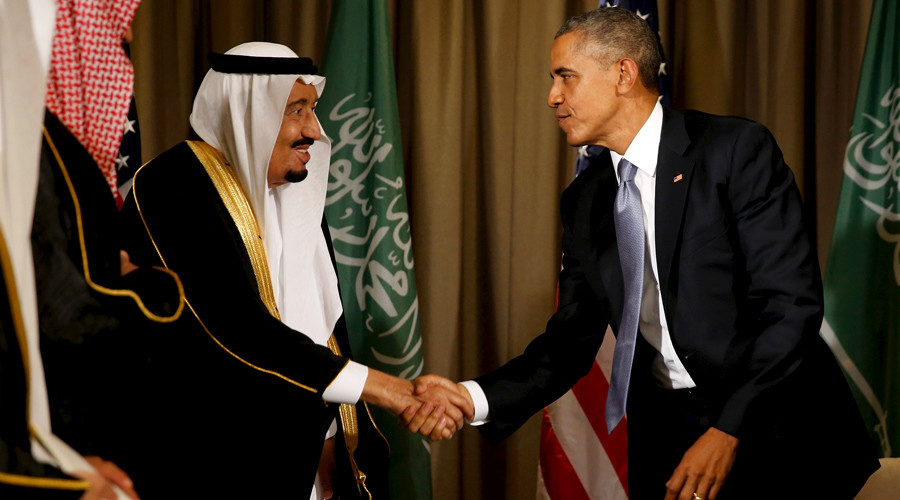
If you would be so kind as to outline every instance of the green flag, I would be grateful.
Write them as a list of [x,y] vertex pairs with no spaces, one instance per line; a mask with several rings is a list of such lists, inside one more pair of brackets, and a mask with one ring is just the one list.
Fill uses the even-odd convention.
[[[333,3],[324,69],[328,84],[319,102],[317,113],[333,143],[326,211],[334,246],[345,314],[354,358],[371,367],[409,380],[423,372],[422,343],[419,328],[418,305],[402,159],[401,138],[392,53],[389,12],[386,0],[337,1]],[[390,443],[390,486],[392,499],[431,499],[430,448],[428,439],[399,428],[396,417],[378,408],[372,408],[376,422]]]
[[873,438],[879,445],[883,456],[896,456],[900,451],[900,49],[900,3],[893,0],[875,0],[862,67],[853,123],[843,163],[844,178],[825,277],[825,320],[821,332],[844,368]]

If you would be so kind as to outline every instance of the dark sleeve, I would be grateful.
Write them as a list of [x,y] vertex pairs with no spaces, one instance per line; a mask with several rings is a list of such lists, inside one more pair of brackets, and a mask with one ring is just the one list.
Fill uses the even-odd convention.
[[[92,158],[56,118],[48,113],[46,123],[48,134],[43,145],[31,238],[35,273],[42,353],[53,427],[56,434],[84,454],[97,453],[97,443],[110,433],[105,413],[100,410],[128,377],[109,378],[110,373],[124,373],[140,359],[140,353],[132,350],[132,343],[139,334],[139,323],[144,317],[139,307],[165,317],[172,317],[180,304],[176,281],[171,275],[147,268],[135,271],[122,278],[120,274],[119,242],[115,226],[117,211],[107,184]],[[61,153],[59,159],[54,155],[51,143]]]
[[94,339],[119,333],[120,321],[143,317],[142,310],[149,315],[171,317],[177,312],[180,302],[176,280],[172,275],[149,269],[136,270],[123,278],[120,274],[120,244],[116,226],[117,210],[106,181],[90,154],[52,113],[47,112],[45,120],[46,136],[42,147],[39,178],[31,238],[35,268],[42,341],[90,347]]
[[523,353],[496,370],[475,379],[485,392],[489,407],[490,422],[478,428],[493,443],[509,436],[532,415],[560,397],[590,370],[600,346],[609,320],[607,301],[600,301],[586,279],[580,260],[586,249],[586,241],[577,237],[574,230],[575,213],[584,207],[577,206],[574,194],[568,191],[562,197],[561,208],[563,223],[563,267],[559,279],[559,298],[557,311],[547,323],[546,330],[529,344]]
[[193,160],[193,155],[185,143],[153,161],[136,174],[132,191],[122,212],[122,228],[127,250],[137,265],[164,265],[180,275],[188,305],[181,321],[198,322],[198,327],[190,330],[203,332],[210,342],[247,367],[272,375],[301,388],[320,394],[346,365],[347,359],[333,355],[328,348],[315,344],[309,337],[288,327],[269,313],[261,299],[251,265],[239,233],[203,168]]
[[742,129],[735,142],[727,194],[734,221],[738,248],[744,262],[746,291],[737,327],[740,336],[746,335],[753,339],[738,364],[743,372],[735,376],[715,426],[724,431],[740,437],[745,415],[753,404],[765,391],[782,383],[795,371],[817,336],[823,315],[821,280],[816,256],[804,227],[800,194],[791,171],[785,163],[781,152],[771,134],[761,125],[753,123]]
[[0,436],[0,498],[37,500],[38,499],[77,499],[81,497],[89,486],[88,482],[68,476],[53,467],[37,462],[31,454],[23,448],[11,447]]
[[[103,308],[98,298],[94,297],[84,277],[83,253],[79,238],[79,225],[70,194],[57,167],[51,164],[51,156],[45,143],[40,160],[40,172],[31,237],[36,279],[42,346],[48,343],[66,343],[79,346],[89,342],[92,337],[102,336],[118,328],[119,323],[116,317]],[[77,167],[70,162],[68,166],[72,176],[77,175]],[[101,260],[109,255],[98,256]]]
[[26,367],[19,337],[13,318],[14,301],[10,300],[5,276],[0,271],[0,499],[62,498],[79,498],[88,485],[82,481],[76,481],[54,468],[38,462],[31,453],[30,436],[27,418],[27,386]]

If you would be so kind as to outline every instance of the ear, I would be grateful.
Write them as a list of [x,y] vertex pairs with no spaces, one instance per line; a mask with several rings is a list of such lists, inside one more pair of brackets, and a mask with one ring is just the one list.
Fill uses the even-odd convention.
[[617,92],[621,95],[629,93],[634,86],[639,83],[639,78],[638,67],[635,61],[629,58],[623,58],[616,63],[616,68],[618,73],[616,83]]

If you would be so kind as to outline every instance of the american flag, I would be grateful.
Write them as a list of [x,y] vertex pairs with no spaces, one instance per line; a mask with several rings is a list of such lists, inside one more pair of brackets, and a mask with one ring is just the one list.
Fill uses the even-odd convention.
[[141,160],[140,128],[138,123],[137,112],[134,98],[132,96],[128,115],[124,124],[124,132],[120,148],[115,161],[117,170],[117,177],[118,189],[122,200],[126,199],[131,187],[134,174],[142,165]]
[[[545,409],[542,421],[537,499],[546,500],[562,500],[600,499],[619,500],[628,499],[627,472],[627,419],[619,424],[611,434],[607,433],[604,417],[615,340],[612,332],[608,330],[591,371],[563,396]],[[627,8],[646,20],[653,32],[659,33],[659,21],[656,0],[627,0],[611,1],[601,0],[597,8],[614,7]],[[599,165],[599,158],[605,148],[601,146],[584,146],[579,149],[575,177],[588,168],[610,168],[611,164]],[[659,74],[661,102],[664,107],[669,107],[669,80],[664,56]]]
[[[132,96],[127,117],[123,125],[124,131],[118,153],[115,160],[117,172],[117,182],[118,190],[122,200],[126,199],[131,187],[134,174],[142,165],[140,131],[135,100]],[[130,59],[130,45],[126,43],[122,46]]]

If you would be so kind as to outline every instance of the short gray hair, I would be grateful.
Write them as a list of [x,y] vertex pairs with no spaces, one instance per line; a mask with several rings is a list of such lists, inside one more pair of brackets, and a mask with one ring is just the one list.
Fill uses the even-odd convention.
[[657,38],[644,19],[629,10],[620,8],[600,8],[575,16],[567,20],[557,32],[554,39],[568,33],[580,34],[580,39],[575,42],[574,49],[585,55],[593,57],[602,65],[612,64],[624,58],[630,58],[636,62],[641,81],[645,88],[658,92],[659,71],[661,60]]

